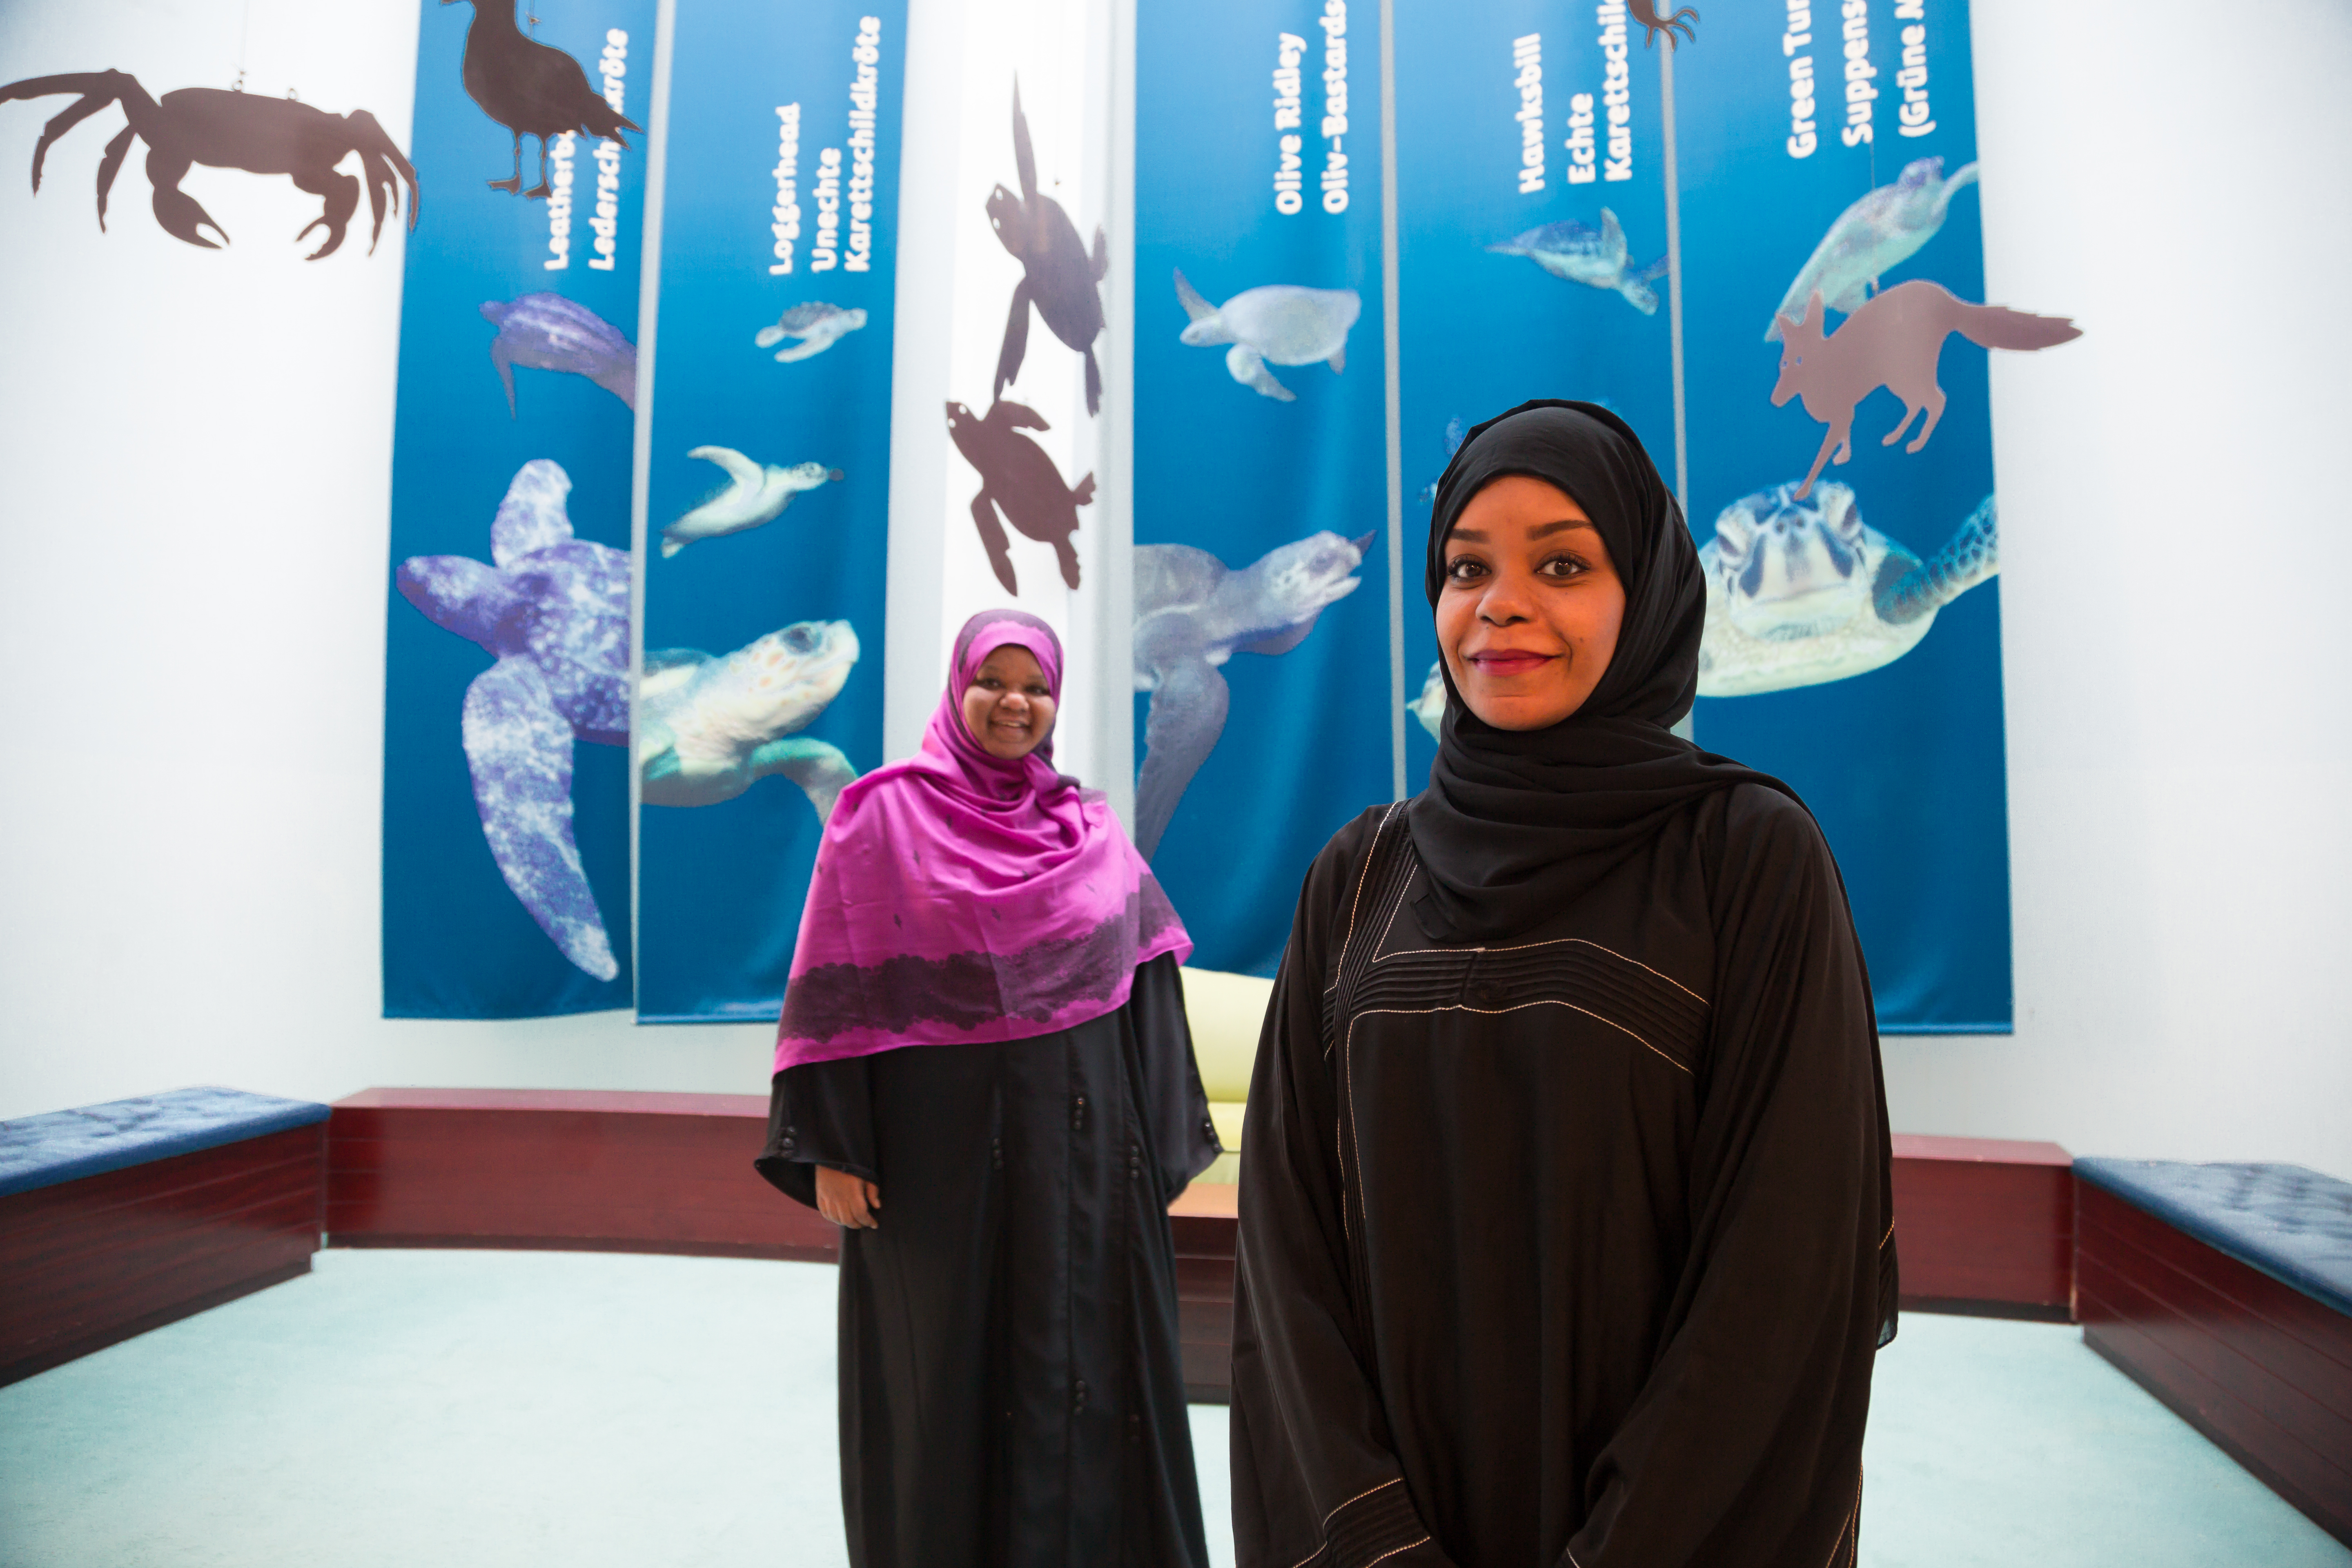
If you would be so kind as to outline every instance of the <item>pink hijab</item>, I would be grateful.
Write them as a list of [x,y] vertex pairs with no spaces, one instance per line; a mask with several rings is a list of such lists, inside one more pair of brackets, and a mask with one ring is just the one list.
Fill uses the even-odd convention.
[[862,776],[842,790],[821,841],[783,1003],[773,1068],[875,1053],[905,1046],[1023,1040],[1105,1016],[1126,1004],[1137,966],[1166,952],[1187,957],[1192,946],[1171,905],[1099,793],[1050,765],[1050,742],[1016,762],[986,752],[964,725],[961,698],[989,654],[1009,645],[1032,652],[1059,701],[1063,651],[1050,626],[1016,610],[991,610],[969,620],[957,638],[950,679],[916,756]]

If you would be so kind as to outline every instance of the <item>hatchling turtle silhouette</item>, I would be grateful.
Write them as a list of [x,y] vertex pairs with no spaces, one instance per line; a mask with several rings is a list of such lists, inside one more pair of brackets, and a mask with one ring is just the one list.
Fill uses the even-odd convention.
[[[466,38],[460,74],[466,91],[490,119],[509,130],[514,153],[511,176],[487,182],[490,188],[537,200],[550,195],[547,142],[553,137],[573,132],[627,146],[623,131],[643,131],[604,99],[572,56],[525,36],[516,26],[514,0],[467,0],[476,10]],[[521,140],[528,135],[540,141],[540,179],[530,190],[520,189]]]
[[1371,532],[1352,540],[1327,531],[1279,546],[1238,572],[1207,551],[1181,544],[1144,545],[1134,548],[1134,679],[1137,691],[1151,693],[1145,726],[1147,753],[1136,785],[1137,847],[1148,858],[1154,853],[1184,792],[1222,734],[1231,695],[1221,668],[1237,652],[1277,657],[1297,647],[1313,629],[1321,611],[1361,586],[1354,574],[1373,539]]
[[1939,608],[1998,572],[1997,506],[1989,495],[1927,561],[1864,523],[1851,488],[1830,480],[1807,502],[1790,482],[1744,498],[1725,508],[1699,556],[1707,595],[1696,692],[1703,697],[1736,697],[1836,681],[1874,670],[1906,655],[1925,637]]
[[1066,484],[1050,455],[1022,430],[1049,430],[1049,423],[1032,407],[1000,400],[982,417],[957,401],[945,405],[948,427],[955,447],[982,479],[970,508],[997,579],[1008,593],[1018,596],[1017,579],[1000,515],[1024,536],[1053,546],[1065,584],[1075,591],[1080,584],[1080,566],[1072,539],[1079,525],[1076,509],[1092,503],[1095,479],[1090,472],[1074,487]]
[[478,645],[497,658],[465,690],[460,732],[484,837],[504,881],[569,962],[599,980],[614,980],[619,970],[575,843],[571,791],[574,742],[624,747],[629,742],[629,553],[574,538],[564,502],[572,485],[564,468],[550,459],[534,459],[516,473],[490,526],[491,563],[456,555],[411,557],[400,564],[394,580],[401,595],[436,624]]
[[[289,176],[298,188],[323,198],[321,213],[295,236],[298,242],[324,228],[324,241],[305,259],[319,260],[339,249],[359,203],[362,181],[335,172],[345,156],[357,153],[373,215],[369,250],[374,250],[388,207],[398,212],[400,180],[409,185],[408,227],[415,227],[420,193],[416,171],[368,110],[359,110],[340,117],[293,100],[215,89],[184,88],[153,99],[128,72],[108,71],[43,76],[0,86],[0,102],[72,92],[82,96],[46,123],[32,159],[32,190],[39,192],[46,155],[51,144],[79,123],[119,101],[128,122],[106,145],[97,175],[97,216],[103,232],[111,188],[135,139],[146,142],[152,213],[164,231],[194,247],[221,249],[229,237],[200,204],[179,187],[194,164]],[[220,237],[218,244],[203,235],[205,227]]]
[[991,393],[993,399],[1016,379],[1024,361],[1032,306],[1059,341],[1084,356],[1086,408],[1090,416],[1099,414],[1101,377],[1093,345],[1106,325],[1097,287],[1108,266],[1106,235],[1098,226],[1090,255],[1062,205],[1039,192],[1034,158],[1015,78],[1013,121],[1018,195],[998,184],[986,201],[987,213],[1001,244],[1024,268],[1023,279],[1015,288]]

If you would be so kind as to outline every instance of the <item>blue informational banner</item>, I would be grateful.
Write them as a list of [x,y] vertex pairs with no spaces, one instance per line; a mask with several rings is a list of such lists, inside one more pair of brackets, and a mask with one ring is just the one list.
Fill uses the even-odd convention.
[[1671,479],[1675,439],[1662,108],[1657,70],[1619,0],[1499,0],[1467,12],[1399,6],[1395,80],[1406,577],[1403,625],[1408,699],[1414,717],[1406,728],[1409,789],[1425,784],[1445,698],[1421,575],[1436,482],[1465,428],[1528,399],[1569,397],[1601,404],[1629,421]]
[[653,0],[535,0],[520,24],[511,0],[428,4],[421,11],[413,158],[430,199],[407,243],[392,485],[382,895],[383,1012],[393,1017],[503,1018],[628,1006],[631,998],[627,737],[632,455],[646,101],[655,37]]
[[1304,872],[1330,835],[1364,808],[1393,795],[1389,622],[1383,560],[1387,494],[1381,249],[1379,8],[1340,0],[1142,0],[1137,40],[1134,506],[1139,841],[1195,940],[1195,965],[1269,975],[1278,963]]
[[2012,1019],[1996,522],[1986,350],[2047,348],[2075,334],[2063,321],[1985,309],[1968,12],[1964,0],[1790,0],[1769,5],[1708,7],[1696,43],[1676,54],[1691,521],[1710,574],[1710,619],[1695,726],[1701,744],[1785,778],[1805,796],[1840,858],[1875,989],[1882,1028],[1897,1032],[2007,1031]]
[[761,0],[699,0],[678,8],[671,50],[653,394],[643,679],[636,712],[641,788],[638,1014],[646,1021],[773,1019],[780,1005],[823,822],[843,784],[880,763],[894,287],[905,7],[903,0],[815,0],[784,8]]

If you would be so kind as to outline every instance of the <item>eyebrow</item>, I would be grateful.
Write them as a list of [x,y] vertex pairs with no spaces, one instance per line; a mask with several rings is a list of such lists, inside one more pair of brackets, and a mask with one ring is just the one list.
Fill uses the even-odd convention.
[[[1532,540],[1544,538],[1559,531],[1584,529],[1597,531],[1597,524],[1584,519],[1563,519],[1538,525],[1529,531],[1528,537]],[[1450,538],[1478,543],[1489,542],[1489,537],[1485,531],[1457,527],[1451,531]]]

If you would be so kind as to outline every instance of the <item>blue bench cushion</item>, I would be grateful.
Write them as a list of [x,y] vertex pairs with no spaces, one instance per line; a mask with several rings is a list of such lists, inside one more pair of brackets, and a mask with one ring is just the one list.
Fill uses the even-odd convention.
[[2352,1314],[2352,1184],[2297,1165],[2280,1163],[2196,1163],[2085,1158],[2074,1163],[2079,1176],[2248,1265],[2347,1314]]
[[259,1095],[225,1088],[199,1087],[0,1122],[0,1195],[16,1194],[325,1121],[331,1109],[326,1104]]

